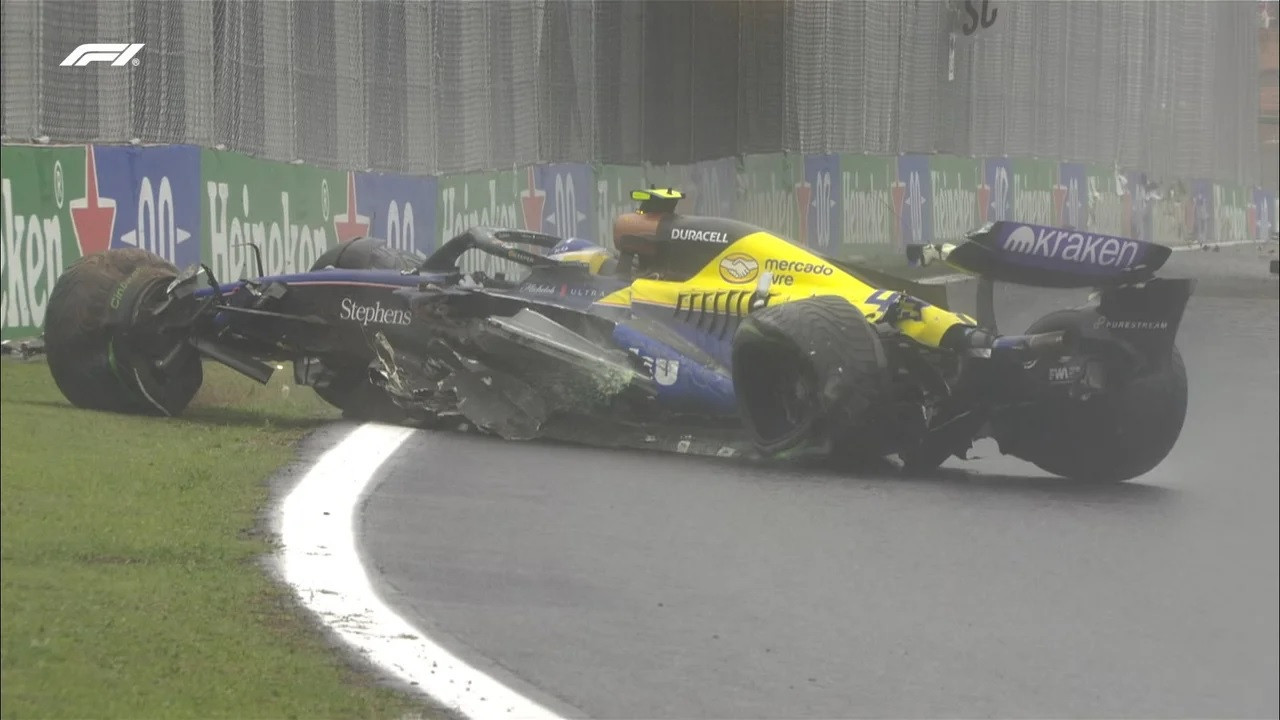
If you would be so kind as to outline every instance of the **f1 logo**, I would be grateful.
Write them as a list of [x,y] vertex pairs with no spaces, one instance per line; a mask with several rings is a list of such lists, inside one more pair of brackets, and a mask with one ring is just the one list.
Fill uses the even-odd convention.
[[127,64],[131,61],[136,65],[139,61],[134,57],[145,45],[141,43],[89,43],[81,45],[74,50],[59,64],[64,67],[69,66],[81,67],[96,62],[110,62],[112,66],[119,67]]

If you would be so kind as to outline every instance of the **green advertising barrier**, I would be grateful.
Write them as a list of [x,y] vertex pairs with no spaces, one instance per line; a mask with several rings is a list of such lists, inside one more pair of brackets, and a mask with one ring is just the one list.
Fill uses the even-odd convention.
[[[659,165],[645,164],[643,167],[644,183],[643,187],[675,188],[689,194],[694,181],[694,165]],[[678,209],[681,213],[692,214],[692,209],[682,206]]]
[[[345,239],[367,232],[368,221],[353,213],[348,217],[347,172],[262,160],[227,151],[203,150],[201,160],[202,195],[201,200],[202,257],[222,283],[255,275],[306,272],[323,252]],[[251,243],[260,249],[263,267],[260,272]]]
[[1159,196],[1152,204],[1152,220],[1153,236],[1156,241],[1176,246],[1185,245],[1190,242],[1192,228],[1188,223],[1188,211],[1191,201],[1182,188],[1163,188]]
[[851,258],[865,258],[891,254],[900,255],[896,237],[897,220],[894,210],[891,187],[896,175],[896,158],[879,156],[839,155],[839,165],[841,177],[840,210],[842,233],[839,254]]
[[802,242],[798,189],[803,182],[804,172],[803,157],[777,153],[745,156],[739,166],[735,211],[736,219],[756,225],[795,242]]
[[935,155],[930,158],[931,189],[933,193],[932,204],[934,242],[956,242],[963,239],[964,235],[981,224],[978,219],[978,187],[982,178],[982,165],[976,159],[946,155]]
[[[834,255],[893,265],[903,262],[901,227],[893,199],[902,159],[896,156],[763,154],[668,166],[541,164],[520,169],[454,174],[438,177],[396,177],[395,193],[386,177],[255,159],[232,151],[199,150],[200,256],[224,282],[255,275],[307,271],[321,254],[338,243],[364,234],[391,233],[411,195],[426,218],[431,201],[438,201],[434,223],[412,242],[424,252],[472,225],[504,226],[555,232],[568,221],[571,231],[611,247],[613,219],[636,208],[629,191],[641,187],[671,185],[696,194],[684,212],[734,216],[804,245],[811,201],[805,167],[821,160],[831,173],[834,202],[828,236]],[[118,197],[138,198],[132,214],[152,196],[134,187],[147,175],[136,167],[116,167],[129,153],[101,151],[95,179],[115,179],[115,194],[103,194],[86,179],[86,145],[69,146],[4,146],[2,247],[3,337],[7,339],[39,334],[53,284],[64,268],[83,254],[117,246],[128,233],[116,205]],[[1159,242],[1180,243],[1194,236],[1222,242],[1250,239],[1271,208],[1258,206],[1252,188],[1188,179],[1188,197],[1146,202],[1119,191],[1115,167],[1023,158],[999,159],[1010,175],[1011,218],[1050,226],[1061,222],[1067,201],[1089,231],[1128,236],[1139,228]],[[981,205],[990,162],[938,154],[927,158],[928,177],[921,177],[926,242],[955,241],[987,218]],[[521,276],[524,268],[477,252],[463,257],[463,268]],[[364,181],[364,214],[349,207]],[[252,244],[261,250],[262,268],[258,267]],[[1129,186],[1142,174],[1127,172]]]
[[[527,200],[532,200],[532,195],[527,186],[527,178],[522,179],[515,170],[447,175],[439,179],[439,236],[441,244],[474,226],[524,228],[521,192],[523,189]],[[477,251],[467,251],[460,260],[460,266],[467,272],[481,271],[491,275],[502,274],[512,278],[523,276],[528,271],[515,263]]]
[[1058,179],[1058,162],[1054,161],[1030,158],[1013,158],[1010,163],[1012,175],[1013,218],[1022,222],[1050,226],[1054,224],[1053,188]]
[[1114,167],[1095,164],[1086,164],[1088,207],[1086,228],[1093,232],[1122,236],[1128,232],[1124,199],[1117,191]]
[[457,235],[469,227],[479,225],[509,227],[523,227],[523,214],[519,197],[520,189],[516,171],[512,170],[448,175],[442,176],[438,184],[440,196],[438,210],[441,242]]
[[738,160],[734,158],[721,158],[685,165],[644,165],[644,185],[634,187],[645,187],[676,188],[685,193],[686,199],[679,204],[677,210],[685,214],[703,216],[728,216],[733,214],[738,190]]
[[[96,192],[87,192],[85,169],[85,147],[6,147],[0,148],[0,189],[3,216],[0,220],[0,274],[2,278],[2,298],[3,339],[30,337],[40,334],[51,291],[62,270],[81,256],[76,220],[80,221],[85,241],[93,244],[98,238],[88,236],[97,228],[91,221],[95,212],[105,211],[96,201]],[[110,239],[110,227],[102,238],[104,248]],[[95,196],[95,202],[86,200],[90,195]]]
[[1216,224],[1216,242],[1242,242],[1251,238],[1248,206],[1252,200],[1250,189],[1230,184],[1215,184],[1213,188],[1214,212],[1213,216]]

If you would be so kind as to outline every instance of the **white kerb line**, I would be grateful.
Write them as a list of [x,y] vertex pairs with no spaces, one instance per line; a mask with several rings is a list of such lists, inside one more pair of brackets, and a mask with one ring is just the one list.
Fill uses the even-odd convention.
[[346,643],[357,649],[382,670],[420,689],[437,702],[470,718],[528,718],[532,720],[560,720],[559,716],[471,666],[416,629],[379,598],[358,555],[355,527],[358,505],[379,467],[414,433],[414,429],[369,423],[356,428],[335,446],[321,455],[280,505],[281,571],[303,604]]

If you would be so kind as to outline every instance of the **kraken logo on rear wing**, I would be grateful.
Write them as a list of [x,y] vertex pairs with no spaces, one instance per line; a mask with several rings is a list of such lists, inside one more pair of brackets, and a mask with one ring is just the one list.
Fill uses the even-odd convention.
[[1072,228],[1059,228],[998,220],[968,234],[965,241],[956,246],[938,245],[938,251],[945,263],[979,277],[976,307],[979,323],[993,332],[998,331],[994,309],[994,283],[998,281],[1030,286],[1056,288],[1099,288],[1103,299],[1104,313],[1123,296],[1122,306],[1145,305],[1144,319],[1153,312],[1166,321],[1179,319],[1195,282],[1166,280],[1163,285],[1155,282],[1155,274],[1173,253],[1170,247],[1133,239],[1087,232]]
[[1058,228],[1006,221],[988,224],[968,234],[966,241],[954,247],[940,246],[939,251],[945,261],[954,267],[990,280],[1040,287],[1071,288],[1098,287],[1140,282],[1150,279],[1171,255],[1172,249],[1163,245],[1069,228]]

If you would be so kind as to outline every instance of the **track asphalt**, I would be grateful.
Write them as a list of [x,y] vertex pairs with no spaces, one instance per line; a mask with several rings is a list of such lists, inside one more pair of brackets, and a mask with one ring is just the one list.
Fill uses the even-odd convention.
[[[568,713],[600,718],[1089,717],[1276,717],[1278,713],[1278,405],[1277,281],[1267,273],[1267,254],[1247,247],[1176,254],[1162,274],[1200,277],[1178,338],[1189,372],[1191,405],[1183,437],[1169,458],[1148,476],[1118,486],[1074,486],[980,444],[973,462],[952,461],[938,478],[855,477],[758,467],[736,461],[519,443],[448,433],[418,432],[389,458],[356,520],[362,558],[379,594],[409,622],[483,670],[549,696]],[[1001,287],[997,299],[1002,331],[1019,332],[1042,313],[1085,298],[1080,294]]]

